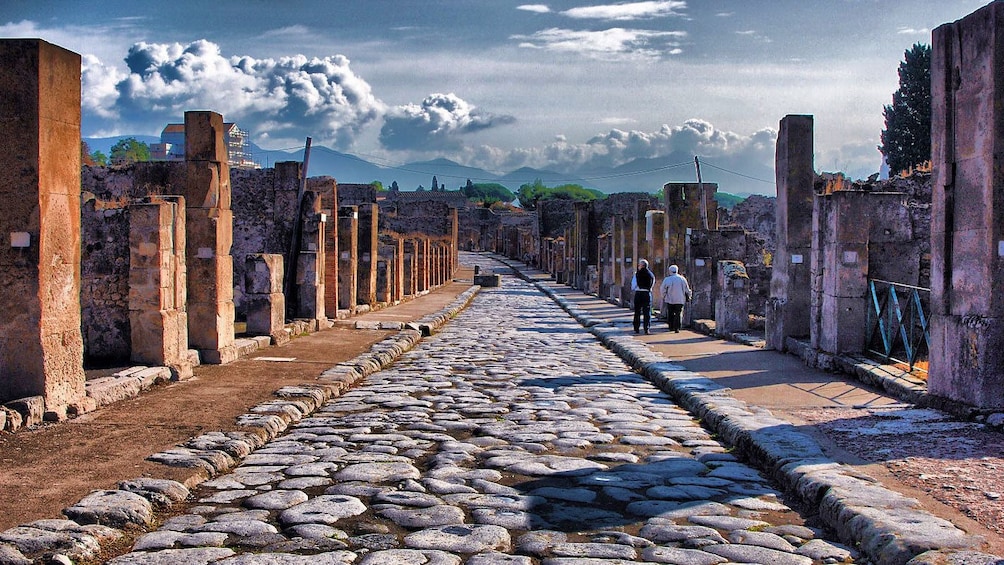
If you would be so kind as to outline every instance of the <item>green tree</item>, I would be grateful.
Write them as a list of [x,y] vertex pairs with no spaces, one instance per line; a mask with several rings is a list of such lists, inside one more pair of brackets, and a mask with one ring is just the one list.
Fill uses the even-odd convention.
[[377,192],[382,192],[386,191],[385,187],[384,187],[382,182],[377,180],[375,180],[370,183],[374,187]]
[[893,95],[893,104],[884,106],[883,112],[886,127],[881,134],[882,144],[879,148],[884,156],[892,175],[931,160],[931,47],[917,42],[908,50],[898,68],[899,88]]
[[488,202],[488,203],[501,201],[506,202],[511,202],[517,197],[506,187],[497,183],[471,183],[468,179],[468,184],[461,189],[462,192],[469,200],[482,203]]
[[94,164],[98,166],[108,166],[108,157],[104,153],[99,150],[97,150],[90,154],[90,157]]
[[110,153],[111,163],[115,165],[129,164],[139,162],[145,162],[150,160],[150,150],[148,145],[130,137],[119,140],[116,144],[112,146]]
[[588,189],[576,184],[566,184],[557,186],[553,188],[546,187],[540,179],[536,179],[534,183],[521,185],[516,195],[522,208],[529,210],[536,209],[538,202],[542,200],[561,199],[587,202],[599,199],[605,198],[605,194],[594,189]]
[[541,179],[535,179],[534,183],[529,183],[521,185],[517,192],[517,197],[521,207],[527,210],[535,210],[537,203],[549,190],[543,183]]

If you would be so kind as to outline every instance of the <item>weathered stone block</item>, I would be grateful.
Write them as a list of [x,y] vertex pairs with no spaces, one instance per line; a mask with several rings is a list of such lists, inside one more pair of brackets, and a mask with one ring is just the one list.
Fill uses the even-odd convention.
[[280,333],[285,324],[285,296],[280,292],[275,293],[248,295],[247,300],[247,334],[254,336],[271,336]]
[[255,254],[247,256],[245,270],[245,294],[269,294],[282,292],[284,272],[284,257],[279,254]]
[[183,329],[179,312],[175,310],[158,310],[149,308],[130,311],[131,345],[131,361],[138,363],[165,366],[180,362],[187,348],[187,343],[182,349],[179,337],[183,333],[187,336],[187,330]]
[[224,121],[222,115],[215,112],[205,111],[186,111],[185,116],[185,149],[186,161],[210,161],[220,163],[228,163],[227,147],[224,141]]

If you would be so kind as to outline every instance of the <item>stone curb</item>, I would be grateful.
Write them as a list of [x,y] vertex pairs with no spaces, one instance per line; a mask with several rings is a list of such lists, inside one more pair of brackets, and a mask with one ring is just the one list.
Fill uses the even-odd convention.
[[708,378],[672,363],[620,329],[605,326],[605,320],[591,317],[583,310],[574,306],[543,282],[531,280],[520,273],[571,315],[635,370],[654,383],[736,449],[744,457],[763,470],[809,507],[818,508],[820,518],[846,543],[856,546],[879,565],[927,564],[934,560],[942,563],[962,560],[968,563],[994,563],[1002,558],[973,551],[982,539],[967,534],[949,522],[934,516],[921,509],[918,501],[886,488],[873,478],[827,458],[817,442],[788,422],[774,417],[768,410],[749,405],[732,397],[729,391]]
[[190,439],[172,449],[152,455],[146,459],[170,466],[191,469],[189,477],[183,483],[160,479],[140,478],[119,482],[118,489],[93,491],[62,513],[71,519],[39,520],[0,532],[0,565],[31,565],[33,561],[44,557],[49,563],[62,554],[72,561],[92,559],[101,552],[101,547],[125,538],[122,528],[150,525],[156,509],[167,509],[189,497],[189,489],[236,466],[247,456],[362,378],[388,366],[413,347],[425,336],[432,335],[467,307],[481,288],[473,285],[440,311],[425,316],[372,346],[369,351],[332,367],[322,373],[315,382],[283,387],[275,392],[276,399],[262,402],[237,418],[238,430],[227,432],[210,432]]

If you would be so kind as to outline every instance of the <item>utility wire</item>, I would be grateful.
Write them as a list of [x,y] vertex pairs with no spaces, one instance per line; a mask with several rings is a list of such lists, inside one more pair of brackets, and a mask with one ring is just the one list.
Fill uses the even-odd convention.
[[752,180],[772,185],[774,185],[776,181],[771,181],[736,172],[722,167],[717,166],[711,163],[706,160],[702,160],[702,164],[721,171],[741,177]]

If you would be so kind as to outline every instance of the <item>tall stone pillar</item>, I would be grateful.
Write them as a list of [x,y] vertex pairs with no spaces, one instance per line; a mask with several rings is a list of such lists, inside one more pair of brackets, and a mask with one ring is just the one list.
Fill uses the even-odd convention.
[[314,321],[315,331],[326,320],[324,298],[325,294],[324,267],[325,260],[323,236],[325,232],[327,220],[326,215],[321,213],[321,194],[308,191],[303,196],[304,201],[301,207],[301,245],[298,254],[294,281],[297,301],[295,308],[295,317]]
[[356,206],[342,206],[338,208],[337,231],[339,255],[338,260],[338,303],[339,309],[346,310],[351,314],[355,312],[357,301],[357,290],[358,214]]
[[430,290],[430,272],[430,243],[428,238],[422,237],[416,240],[416,253],[417,271],[416,275],[417,289],[419,293]]
[[403,239],[397,236],[391,235],[380,235],[380,241],[379,252],[381,259],[387,260],[390,266],[390,280],[389,285],[390,291],[390,296],[388,302],[395,303],[400,302],[404,293],[404,248]]
[[931,267],[932,303],[931,347],[928,388],[931,393],[985,409],[1004,407],[1004,225],[1004,85],[1000,79],[1004,74],[1004,2],[993,2],[963,19],[934,29],[931,68],[932,90],[932,143],[933,177]]
[[307,186],[309,191],[316,192],[321,195],[321,213],[325,214],[326,223],[323,238],[324,264],[324,303],[325,313],[328,317],[337,318],[339,285],[338,280],[339,263],[338,232],[339,227],[337,217],[338,212],[337,183],[329,177],[308,179]]
[[648,210],[646,213],[646,239],[648,243],[650,267],[660,281],[667,273],[668,265],[666,261],[666,244],[665,233],[666,215],[664,211],[660,210]]
[[766,346],[783,352],[786,348],[785,341],[788,337],[805,337],[809,335],[810,283],[810,255],[812,238],[813,182],[813,117],[808,115],[789,115],[781,120],[776,149],[776,175],[777,193],[776,210],[777,224],[776,250],[772,268],[771,296],[766,307]]
[[84,398],[83,345],[81,330],[80,280],[81,240],[80,211],[80,56],[42,40],[0,40],[0,167],[4,172],[0,177],[0,313],[0,402],[42,395],[46,411],[57,417],[66,413],[66,407]]
[[403,242],[404,255],[403,258],[403,294],[414,297],[418,291],[417,261],[418,251],[418,240],[414,239],[408,239]]
[[233,217],[230,207],[231,193],[227,146],[223,140],[224,129],[222,115],[207,111],[191,111],[185,113],[186,169],[185,201],[186,205],[186,255],[187,259],[189,338],[191,345],[198,349],[201,361],[210,364],[224,364],[236,360],[239,354],[234,338],[233,261],[230,252],[232,243]]
[[188,359],[188,319],[186,309],[187,292],[185,250],[185,207],[183,198],[176,197],[177,202],[161,201],[130,205],[129,210],[129,307],[131,360],[136,363],[170,367],[174,381],[191,378],[193,372],[192,364]]
[[358,260],[357,299],[358,303],[372,305],[376,303],[376,264],[378,253],[378,206],[374,204],[361,204],[357,206],[358,216]]
[[591,204],[587,202],[576,202],[574,206],[575,219],[574,230],[574,251],[572,259],[574,263],[574,288],[581,289],[587,289],[587,268],[589,260],[589,215]]

